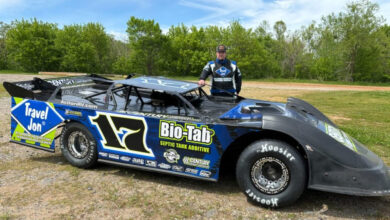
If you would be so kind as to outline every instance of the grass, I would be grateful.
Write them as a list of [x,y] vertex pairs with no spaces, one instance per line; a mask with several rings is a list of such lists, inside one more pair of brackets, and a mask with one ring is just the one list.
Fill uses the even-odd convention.
[[34,72],[26,72],[18,70],[0,70],[0,74],[38,74]]
[[368,146],[369,148],[380,156],[390,165],[390,92],[358,92],[344,91],[342,92],[320,92],[304,94],[301,97],[318,108],[322,112],[329,116],[336,116],[335,123],[341,128],[362,143]]
[[13,218],[14,216],[13,217],[10,213],[6,212],[7,213],[1,213],[0,216],[0,220],[9,220]]
[[364,82],[356,82],[336,81],[326,81],[311,79],[296,79],[276,78],[263,78],[261,79],[245,79],[245,81],[258,82],[277,82],[296,83],[305,83],[324,84],[344,85],[354,85],[373,86],[390,86],[390,82],[384,83]]
[[360,142],[367,146],[371,150],[379,156],[390,166],[390,92],[378,91],[325,91],[305,91],[291,90],[259,89],[255,88],[245,89],[244,87],[242,96],[247,97],[282,102],[286,102],[287,97],[291,96],[303,99],[317,108],[331,119],[342,129]]

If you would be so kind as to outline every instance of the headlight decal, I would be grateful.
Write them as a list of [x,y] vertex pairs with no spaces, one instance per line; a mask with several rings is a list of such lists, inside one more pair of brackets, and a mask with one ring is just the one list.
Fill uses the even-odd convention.
[[329,124],[325,123],[324,124],[326,133],[333,138],[345,146],[354,151],[357,152],[357,149],[353,141],[348,134],[347,134],[343,131]]

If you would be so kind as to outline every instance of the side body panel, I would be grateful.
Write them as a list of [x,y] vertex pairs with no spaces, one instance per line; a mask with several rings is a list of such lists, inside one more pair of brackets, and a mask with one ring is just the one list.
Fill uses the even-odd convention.
[[57,112],[53,103],[13,97],[11,99],[11,141],[32,147],[48,151],[54,152],[55,144],[54,140],[55,138],[57,128],[65,119]]
[[220,161],[223,153],[234,140],[248,132],[259,131],[255,129],[204,123],[198,118],[181,116],[133,112],[125,112],[121,113],[99,110],[93,106],[84,107],[76,103],[62,104],[16,98],[12,98],[11,125],[12,141],[22,144],[46,150],[55,151],[54,141],[56,129],[63,121],[76,121],[86,126],[96,139],[97,143],[99,161],[149,170],[204,179],[214,181],[218,180]]

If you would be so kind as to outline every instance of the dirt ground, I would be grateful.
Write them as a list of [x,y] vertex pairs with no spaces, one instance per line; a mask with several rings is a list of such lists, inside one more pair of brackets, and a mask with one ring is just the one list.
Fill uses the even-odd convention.
[[[289,207],[275,210],[266,209],[249,204],[244,195],[240,192],[233,176],[226,174],[217,183],[213,183],[113,166],[102,164],[91,170],[79,169],[71,166],[61,155],[59,150],[53,154],[9,143],[10,133],[10,98],[2,95],[0,99],[0,173],[0,219],[352,219],[390,219],[390,197],[355,197],[308,190],[303,195],[295,204]],[[355,90],[364,91],[375,90],[390,91],[389,87],[338,86],[310,84],[284,83],[260,83],[248,82],[243,85],[248,90],[252,87],[270,89],[286,89],[293,92],[300,89],[309,90]],[[33,75],[10,75],[0,74],[0,82],[27,80],[31,79]]]

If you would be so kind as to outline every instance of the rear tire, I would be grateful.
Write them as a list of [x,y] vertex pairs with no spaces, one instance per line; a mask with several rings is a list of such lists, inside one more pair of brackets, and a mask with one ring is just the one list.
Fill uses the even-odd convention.
[[64,157],[74,166],[81,168],[90,168],[94,166],[97,162],[98,155],[97,152],[96,141],[93,136],[85,126],[79,123],[74,123],[74,122],[66,125],[63,129],[60,142],[61,144],[61,150]]
[[282,207],[290,204],[296,201],[301,195],[306,187],[307,177],[306,166],[302,157],[298,150],[287,143],[277,140],[260,140],[249,145],[241,154],[238,160],[236,170],[236,175],[238,184],[249,200],[257,205],[269,208]]

